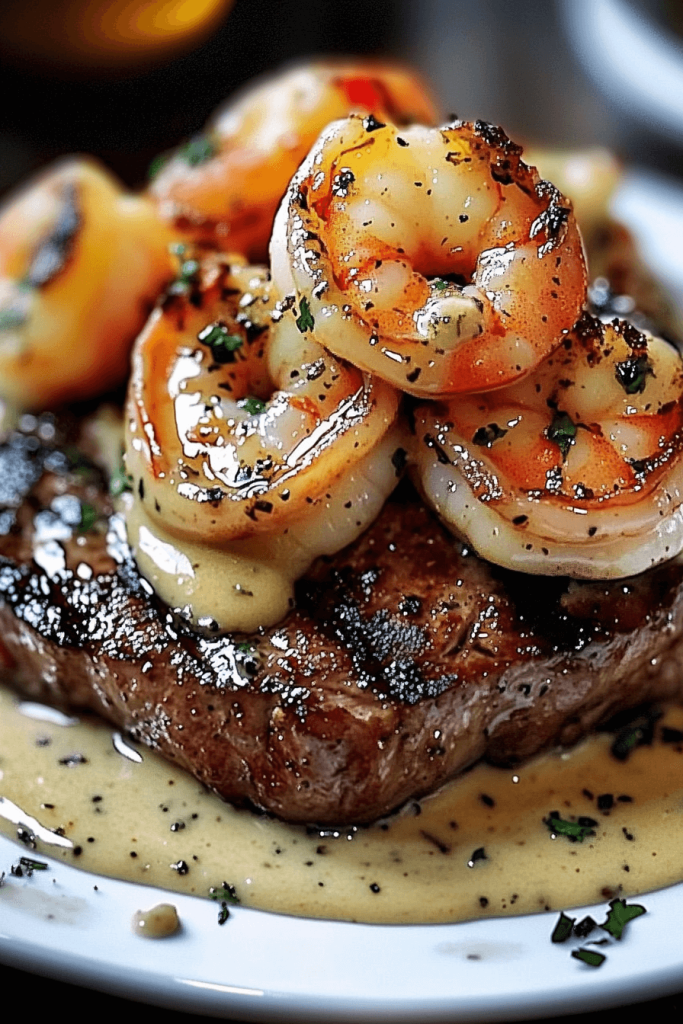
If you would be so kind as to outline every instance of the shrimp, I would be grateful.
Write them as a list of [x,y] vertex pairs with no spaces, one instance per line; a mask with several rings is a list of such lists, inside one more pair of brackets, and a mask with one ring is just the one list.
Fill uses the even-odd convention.
[[291,178],[321,131],[329,122],[356,110],[403,123],[415,120],[434,124],[438,115],[426,88],[416,75],[396,65],[371,62],[319,62],[299,65],[250,86],[215,115],[204,135],[194,139],[180,149],[163,165],[149,188],[162,216],[194,241],[208,241],[221,250],[245,253],[252,261],[265,259],[275,212]]
[[600,147],[566,150],[559,149],[529,148],[525,152],[529,161],[571,198],[575,215],[578,221],[589,257],[589,265],[592,266],[591,249],[599,244],[599,238],[610,218],[610,203],[622,179],[623,173],[620,161],[610,150]]
[[607,149],[594,147],[574,150],[548,149],[526,149],[526,156],[544,176],[548,176],[561,190],[570,196],[585,245],[591,282],[588,292],[588,309],[606,322],[616,317],[627,318],[640,328],[663,333],[672,338],[683,338],[683,313],[647,266],[630,231],[611,215],[618,189],[624,180],[623,168],[617,157]]
[[184,291],[173,294],[155,311],[136,344],[128,396],[126,466],[132,477],[132,504],[128,511],[129,536],[140,570],[169,604],[189,607],[194,621],[210,618],[224,628],[249,630],[278,620],[291,608],[293,583],[318,555],[333,553],[356,538],[379,512],[402,467],[397,419],[399,397],[391,387],[332,357],[310,337],[301,333],[288,302],[275,304],[267,271],[215,256],[195,264],[195,276]]
[[0,394],[18,406],[36,408],[89,397],[120,384],[126,377],[130,347],[160,291],[173,275],[173,264],[168,251],[171,234],[157,219],[153,205],[146,199],[126,195],[114,179],[93,161],[75,158],[55,165],[9,200],[0,215]]
[[531,376],[505,389],[416,407],[412,454],[418,483],[425,497],[451,529],[492,562],[529,573],[596,579],[620,578],[640,572],[679,553],[683,548],[683,365],[677,349],[619,319],[605,325],[586,313],[571,333]]
[[332,351],[415,396],[436,397],[502,387],[531,371],[557,344],[577,320],[586,299],[586,271],[581,238],[568,201],[520,160],[521,150],[499,129],[487,124],[458,122],[438,130],[415,126],[401,130],[370,117],[337,122],[327,128],[295,176],[275,220],[271,251],[274,282],[285,293],[293,291],[314,325],[317,339]]

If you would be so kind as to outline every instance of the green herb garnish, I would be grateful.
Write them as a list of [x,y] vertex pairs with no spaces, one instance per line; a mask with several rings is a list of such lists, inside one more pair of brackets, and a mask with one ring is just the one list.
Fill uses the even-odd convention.
[[216,363],[223,364],[235,362],[235,352],[241,348],[244,342],[242,336],[230,334],[226,325],[219,320],[202,329],[197,336],[199,341],[210,348],[212,356]]
[[654,376],[653,368],[646,354],[642,355],[617,363],[615,370],[615,376],[618,382],[623,388],[627,395],[641,394],[645,388],[648,376]]
[[48,863],[39,861],[26,857],[20,857],[20,864],[28,870],[33,871],[37,871],[48,870]]
[[0,331],[9,331],[20,327],[24,325],[28,319],[26,311],[11,306],[0,311]]
[[[197,277],[200,267],[199,261],[195,259],[191,258],[183,261],[180,266],[178,276],[175,280],[169,287],[170,294],[181,294],[188,291],[193,284],[196,283]],[[175,254],[181,257],[184,252],[180,251]]]
[[133,477],[126,472],[125,465],[122,457],[120,462],[111,475],[109,483],[109,492],[112,497],[118,497],[125,492],[132,490]]
[[314,319],[310,310],[310,305],[307,299],[305,297],[300,300],[300,315],[296,320],[296,324],[300,332],[304,333],[309,330],[312,331],[314,328]]
[[611,754],[618,760],[626,761],[635,748],[642,745],[651,745],[654,738],[654,731],[657,720],[661,718],[662,712],[656,708],[652,708],[649,712],[634,719],[618,731],[610,749]]
[[179,158],[183,160],[190,166],[198,166],[206,162],[216,155],[218,148],[216,144],[210,137],[204,136],[196,136],[179,149],[178,154]]
[[220,905],[218,916],[218,924],[223,925],[229,919],[230,913],[227,903],[224,900]]
[[551,943],[564,943],[571,935],[575,919],[570,917],[562,912],[552,932],[551,939]]
[[48,863],[39,861],[29,857],[21,856],[17,864],[12,865],[10,869],[10,875],[17,877],[31,877],[34,871],[39,871],[48,870]]
[[81,518],[79,526],[79,532],[88,532],[94,525],[98,518],[98,513],[95,507],[89,503],[81,502]]
[[608,932],[614,938],[618,940],[622,938],[623,932],[625,927],[628,922],[646,913],[646,908],[641,905],[635,904],[627,904],[625,900],[619,899],[614,899],[609,904],[610,909],[605,922],[599,926]]
[[577,431],[577,426],[568,414],[559,410],[556,411],[552,421],[546,432],[547,437],[559,446],[564,461],[575,439]]
[[266,403],[256,397],[250,396],[237,402],[238,407],[245,410],[250,415],[257,415],[263,412],[266,407]]
[[579,938],[584,939],[598,926],[589,914],[574,926],[574,934]]
[[572,950],[571,956],[579,960],[592,967],[599,967],[606,960],[606,956],[596,951],[583,948]]
[[167,153],[162,153],[153,158],[149,165],[147,172],[148,180],[152,182],[171,159],[171,155]]
[[239,905],[240,901],[237,895],[235,887],[231,884],[223,881],[220,887],[210,887],[209,892],[209,896],[212,900],[233,905]]
[[589,836],[596,835],[593,826],[597,823],[589,818],[582,818],[577,822],[572,822],[562,819],[557,811],[552,811],[547,818],[543,819],[551,834],[564,836],[572,842],[582,842]]
[[437,291],[441,292],[445,291],[448,287],[448,282],[442,279],[436,279],[431,282],[432,288]]

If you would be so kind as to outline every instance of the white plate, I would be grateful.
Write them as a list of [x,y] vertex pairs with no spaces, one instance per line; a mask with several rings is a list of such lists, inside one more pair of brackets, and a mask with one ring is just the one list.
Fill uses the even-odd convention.
[[[551,945],[550,936],[557,914],[430,926],[369,926],[297,919],[236,907],[223,927],[217,924],[217,906],[211,902],[95,877],[58,863],[30,878],[9,878],[0,892],[0,961],[11,965],[179,1010],[252,1020],[456,1021],[507,1020],[601,1008],[661,996],[683,988],[683,947],[679,941],[683,904],[683,884],[643,897],[648,913],[630,926],[623,941],[612,944],[607,961],[597,970],[570,958],[570,945]],[[650,174],[631,173],[618,195],[614,209],[636,232],[651,265],[683,303],[683,189]],[[183,923],[180,935],[156,942],[135,937],[130,927],[133,913],[162,901],[175,903]],[[0,836],[0,870],[6,870],[24,851]],[[597,921],[604,920],[605,906],[588,909]]]

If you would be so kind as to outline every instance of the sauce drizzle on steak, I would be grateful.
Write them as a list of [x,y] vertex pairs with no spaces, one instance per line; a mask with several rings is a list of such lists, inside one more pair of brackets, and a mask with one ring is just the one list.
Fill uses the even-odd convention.
[[189,771],[228,800],[264,809],[287,820],[334,824],[369,821],[428,791],[482,757],[509,764],[555,744],[570,744],[618,710],[683,693],[681,654],[683,565],[677,559],[634,579],[602,584],[526,576],[496,569],[461,548],[405,486],[356,543],[329,560],[320,560],[299,586],[297,608],[280,624],[248,636],[200,634],[158,601],[131,561],[120,517],[113,511],[102,474],[77,447],[79,426],[42,418],[13,433],[0,448],[0,621],[4,678],[34,697],[98,711]]

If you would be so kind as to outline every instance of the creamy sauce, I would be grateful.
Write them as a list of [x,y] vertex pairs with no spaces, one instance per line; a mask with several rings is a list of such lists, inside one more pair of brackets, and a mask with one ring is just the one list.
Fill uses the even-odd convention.
[[164,903],[155,906],[146,911],[137,911],[133,918],[133,929],[135,933],[143,937],[156,939],[169,937],[177,933],[180,928],[180,922],[175,905]]
[[[609,752],[613,737],[600,734],[570,752],[548,754],[512,771],[480,765],[436,794],[369,828],[312,831],[234,808],[207,792],[189,775],[125,740],[97,719],[77,721],[21,702],[6,691],[0,693],[0,829],[45,853],[93,872],[203,896],[228,882],[244,905],[295,915],[374,922],[443,922],[588,904],[661,887],[683,878],[680,850],[683,839],[683,743],[676,740],[636,748],[626,762],[618,762]],[[554,810],[564,819],[592,818],[594,834],[581,843],[552,835],[543,820]],[[664,723],[671,729],[683,730],[683,708],[669,708]]]

